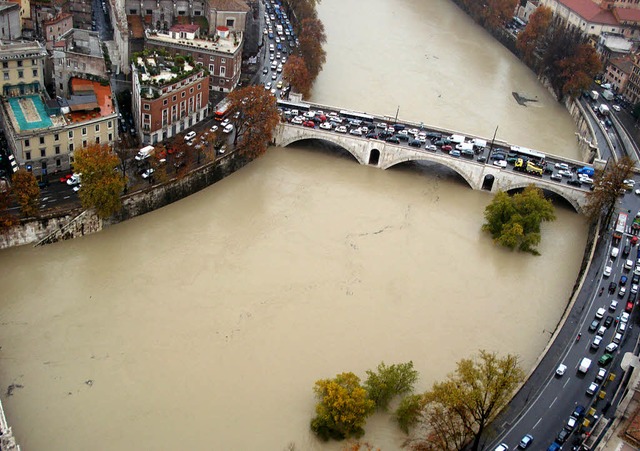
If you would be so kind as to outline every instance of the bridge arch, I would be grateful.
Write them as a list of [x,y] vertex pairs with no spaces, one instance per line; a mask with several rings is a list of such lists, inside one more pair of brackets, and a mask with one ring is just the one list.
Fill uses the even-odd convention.
[[324,141],[337,146],[347,151],[361,164],[366,165],[367,163],[362,158],[358,151],[346,145],[338,139],[334,139],[334,135],[322,132],[318,133],[311,129],[306,129],[303,135],[284,136],[275,143],[279,146],[285,147],[294,143],[312,139]]
[[428,153],[423,158],[419,155],[408,156],[399,158],[380,166],[383,170],[405,162],[413,161],[417,162],[422,161],[439,164],[452,170],[465,180],[466,183],[473,189],[477,189],[475,179],[472,174],[467,173],[455,164],[457,160],[451,157],[439,158],[430,158]]
[[523,189],[532,184],[538,188],[544,191],[548,191],[553,193],[557,195],[569,203],[574,209],[578,213],[582,213],[582,207],[577,199],[571,197],[567,195],[566,191],[562,190],[562,185],[555,186],[554,184],[523,183],[521,183],[508,186],[510,187],[505,191],[510,192]]

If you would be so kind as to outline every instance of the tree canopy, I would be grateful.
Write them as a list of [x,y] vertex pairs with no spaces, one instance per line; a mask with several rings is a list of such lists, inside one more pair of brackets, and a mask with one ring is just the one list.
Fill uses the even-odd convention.
[[235,142],[237,150],[244,154],[254,158],[266,152],[268,144],[272,139],[274,130],[280,120],[274,96],[260,85],[246,87],[232,91],[227,98],[231,101],[230,113],[239,115],[235,123]]
[[413,449],[432,450],[458,450],[472,439],[472,450],[479,450],[482,435],[486,427],[509,401],[513,392],[524,379],[524,372],[519,364],[518,357],[510,354],[503,357],[481,350],[478,355],[470,359],[463,359],[458,362],[455,372],[448,375],[445,381],[433,383],[432,388],[424,394],[427,435],[412,444]]
[[326,53],[322,47],[326,40],[326,36],[323,23],[318,19],[310,18],[302,20],[301,27],[301,31],[299,37],[299,50],[301,55],[304,60],[309,73],[313,81],[318,76],[326,60]]
[[384,410],[388,408],[389,403],[394,396],[407,394],[413,392],[413,387],[418,378],[418,372],[414,369],[412,360],[408,363],[394,364],[387,366],[383,361],[379,364],[376,371],[367,370],[367,378],[364,384],[368,394],[369,398],[375,402],[377,408]]
[[8,210],[11,205],[12,201],[12,196],[11,189],[7,184],[0,180],[0,234],[18,223],[18,218],[12,214]]
[[535,53],[543,43],[549,26],[553,17],[553,12],[548,6],[540,5],[530,16],[529,20],[524,30],[518,34],[516,45],[524,60],[528,64],[533,65],[535,61]]
[[632,176],[634,168],[634,162],[627,155],[617,160],[609,159],[607,165],[603,171],[596,171],[593,183],[593,190],[587,194],[587,203],[584,208],[586,216],[592,221],[603,220],[602,226],[606,227],[611,219],[619,197],[624,191],[624,180],[628,179]]
[[21,208],[21,212],[24,217],[33,217],[38,215],[40,210],[40,189],[33,173],[24,169],[20,169],[12,175],[12,192]]
[[311,428],[322,440],[335,439],[340,440],[351,437],[361,437],[364,433],[363,427],[368,416],[372,414],[375,408],[375,403],[368,398],[366,389],[360,383],[360,379],[354,374],[350,372],[338,374],[334,379],[324,379],[316,381],[314,389],[318,402],[315,409],[317,415],[311,422]]
[[124,189],[126,181],[124,176],[116,170],[120,162],[118,156],[105,144],[94,144],[75,151],[74,156],[74,166],[76,173],[81,174],[81,188],[79,192],[81,203],[84,208],[95,208],[99,217],[105,218],[110,216],[121,208],[121,195]]
[[304,97],[308,97],[310,92],[313,81],[304,60],[300,56],[293,55],[288,59],[283,68],[283,78],[288,81],[292,88]]
[[492,201],[485,209],[484,215],[486,220],[481,229],[490,233],[495,242],[511,249],[516,249],[538,255],[536,247],[541,241],[540,227],[542,222],[555,220],[555,216],[553,204],[543,196],[542,191],[531,184],[522,192],[510,196],[504,192],[498,192]]

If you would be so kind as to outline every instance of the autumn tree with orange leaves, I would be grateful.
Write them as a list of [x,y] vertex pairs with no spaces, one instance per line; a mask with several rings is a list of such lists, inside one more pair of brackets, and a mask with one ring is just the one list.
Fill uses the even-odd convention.
[[550,24],[552,20],[553,14],[552,10],[548,7],[541,5],[531,14],[527,25],[523,31],[518,34],[516,45],[526,63],[533,64],[535,57],[535,53],[539,48],[543,42]]
[[309,95],[313,81],[311,77],[304,61],[301,57],[293,55],[288,59],[283,68],[283,78],[291,85],[292,89],[306,97]]
[[239,115],[234,121],[235,131],[234,144],[239,152],[251,158],[258,157],[266,152],[268,144],[272,140],[274,129],[280,121],[280,117],[278,113],[274,96],[260,85],[236,89],[227,96],[231,103],[230,111],[232,115]]
[[20,169],[12,175],[12,191],[15,198],[21,208],[21,212],[24,217],[30,217],[37,216],[40,210],[40,189],[33,173],[24,169]]
[[318,76],[326,60],[326,53],[322,47],[326,40],[326,36],[323,23],[317,19],[304,19],[301,25],[301,29],[299,37],[299,49],[307,67],[309,73],[313,80]]
[[[486,0],[485,2],[486,6],[482,9],[481,18],[487,28],[494,30],[504,26],[508,20],[512,19],[518,0]],[[484,2],[476,2],[480,4]]]
[[17,224],[18,222],[18,218],[9,212],[8,208],[10,207],[12,200],[12,196],[11,189],[7,184],[0,180],[0,233],[1,233]]
[[74,168],[76,172],[81,174],[81,187],[79,194],[82,206],[87,209],[94,207],[99,217],[106,218],[120,210],[122,204],[120,196],[123,192],[126,181],[125,177],[115,169],[119,166],[120,161],[115,152],[106,144],[92,144],[78,150],[74,154]]

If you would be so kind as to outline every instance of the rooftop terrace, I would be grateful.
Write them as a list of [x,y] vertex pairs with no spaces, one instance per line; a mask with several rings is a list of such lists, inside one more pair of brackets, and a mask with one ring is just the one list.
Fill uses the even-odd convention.
[[184,47],[200,49],[213,52],[213,51],[231,54],[236,52],[242,43],[242,33],[237,31],[235,35],[230,32],[227,37],[202,37],[196,36],[192,38],[187,36],[192,36],[192,33],[172,29],[165,33],[159,31],[155,33],[146,29],[146,37],[147,41],[163,44],[170,44],[174,46],[179,45]]

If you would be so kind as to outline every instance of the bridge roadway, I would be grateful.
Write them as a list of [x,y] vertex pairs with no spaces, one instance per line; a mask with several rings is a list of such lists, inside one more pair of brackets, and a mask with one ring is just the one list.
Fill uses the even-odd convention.
[[[409,146],[405,140],[397,144],[378,139],[337,132],[335,127],[329,130],[320,129],[317,124],[313,128],[288,122],[281,122],[274,133],[274,144],[284,147],[297,142],[312,139],[327,141],[347,150],[361,164],[386,169],[407,161],[425,161],[439,164],[448,167],[460,175],[472,189],[496,192],[517,190],[533,184],[544,190],[552,192],[563,198],[580,213],[586,202],[588,189],[586,185],[579,186],[567,185],[569,178],[564,177],[560,180],[551,179],[551,172],[541,177],[513,170],[512,165],[504,168],[495,165],[492,157],[497,151],[508,155],[511,145],[503,141],[495,140],[493,146],[489,145],[470,158],[452,156],[440,147],[433,146],[430,140],[419,148]],[[397,121],[408,129],[415,128],[427,132],[437,132],[446,137],[454,134],[466,136],[468,141],[476,137],[491,143],[490,139],[406,121]],[[546,161],[552,166],[556,163],[565,163],[573,170],[583,166],[583,162],[572,160],[557,156],[546,154]],[[339,108],[316,104],[306,104],[313,111],[321,110],[325,115],[330,112],[341,113]],[[395,119],[382,116],[373,116],[376,123],[395,124]]]

